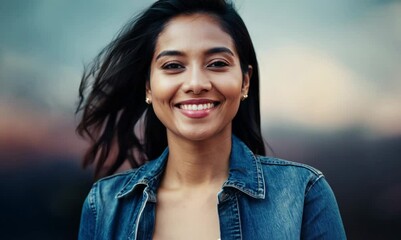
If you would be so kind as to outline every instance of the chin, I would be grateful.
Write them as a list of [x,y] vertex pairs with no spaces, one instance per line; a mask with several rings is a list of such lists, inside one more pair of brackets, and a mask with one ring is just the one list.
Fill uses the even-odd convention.
[[192,128],[188,129],[182,129],[178,131],[175,135],[179,136],[184,139],[186,139],[192,141],[203,141],[212,139],[220,136],[225,133],[224,132],[228,133],[229,128],[217,129],[211,128],[201,129],[197,129]]
[[201,141],[206,140],[213,137],[213,134],[209,133],[211,132],[201,131],[190,131],[192,132],[183,133],[180,135],[184,138],[191,141]]

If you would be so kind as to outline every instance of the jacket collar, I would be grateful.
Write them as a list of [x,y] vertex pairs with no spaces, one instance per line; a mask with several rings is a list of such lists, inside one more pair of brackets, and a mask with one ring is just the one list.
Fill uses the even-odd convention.
[[[242,141],[235,136],[232,136],[232,147],[230,157],[230,166],[228,179],[223,185],[223,189],[232,188],[236,189],[254,198],[261,199],[265,199],[265,185],[263,173],[260,161]],[[148,162],[136,170],[131,178],[121,189],[116,196],[116,198],[121,198],[128,195],[141,187],[149,194],[149,201],[156,202],[156,191],[167,161],[169,149],[167,147],[162,154],[156,159]]]
[[262,167],[261,164],[260,159],[256,156],[253,153],[240,139],[233,135],[232,140],[232,148],[230,158],[230,166],[228,180],[223,184],[223,188],[231,187],[237,189],[250,196],[259,199],[265,199],[265,185]]

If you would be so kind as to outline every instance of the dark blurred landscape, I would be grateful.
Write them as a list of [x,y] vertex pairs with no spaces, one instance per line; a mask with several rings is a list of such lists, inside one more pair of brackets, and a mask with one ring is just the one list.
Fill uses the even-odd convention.
[[[401,180],[400,176],[401,168],[401,136],[377,140],[368,140],[352,133],[335,136],[308,135],[299,133],[286,135],[281,133],[280,137],[275,137],[274,132],[268,141],[273,148],[277,157],[288,159],[309,164],[323,171],[336,194],[347,233],[349,239],[401,239]],[[13,153],[2,148],[0,156],[2,166],[0,170],[0,187],[2,194],[0,201],[2,208],[0,239],[76,239],[82,203],[92,183],[93,178],[90,170],[84,170],[80,168],[79,159],[73,159],[63,156],[49,156],[26,152],[22,149]]]
[[[84,171],[76,164],[76,159],[68,159],[61,156],[50,159],[46,162],[43,161],[46,156],[32,155],[28,153],[27,157],[32,163],[16,168],[2,168],[0,171],[0,189],[2,189],[0,203],[2,207],[0,239],[76,239],[82,204],[91,184],[91,178],[89,173]],[[9,161],[18,161],[21,159],[13,159]],[[3,155],[0,159],[4,160]]]

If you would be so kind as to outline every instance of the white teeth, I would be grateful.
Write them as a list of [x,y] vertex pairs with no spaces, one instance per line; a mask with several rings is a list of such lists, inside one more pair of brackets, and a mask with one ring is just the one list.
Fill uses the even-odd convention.
[[214,104],[212,103],[209,103],[205,104],[181,104],[180,107],[181,109],[193,111],[198,111],[210,109],[214,107]]

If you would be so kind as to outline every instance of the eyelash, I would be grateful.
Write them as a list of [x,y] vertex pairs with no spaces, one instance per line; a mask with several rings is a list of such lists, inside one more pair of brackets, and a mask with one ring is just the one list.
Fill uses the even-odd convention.
[[181,69],[184,68],[181,64],[177,63],[167,63],[163,65],[162,68],[162,69],[169,70]]
[[[174,71],[175,70],[179,70],[185,68],[184,66],[178,63],[174,63],[175,62],[171,63],[167,63],[163,65],[162,64],[162,69],[166,70],[170,70]],[[227,61],[217,60],[207,65],[208,68],[216,68],[218,69],[223,68],[229,66],[229,63],[225,62]]]
[[228,63],[224,61],[218,60],[219,61],[215,61],[208,65],[208,67],[219,68],[221,68],[229,66],[229,64]]

